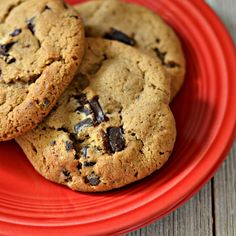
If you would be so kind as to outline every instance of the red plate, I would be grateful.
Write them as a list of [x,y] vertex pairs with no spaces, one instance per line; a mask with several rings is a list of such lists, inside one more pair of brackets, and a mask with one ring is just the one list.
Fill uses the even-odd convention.
[[134,2],[142,4],[159,13],[176,31],[182,40],[187,60],[187,72],[186,81],[182,90],[173,103],[172,108],[176,118],[178,134],[175,150],[170,160],[162,170],[139,182],[122,189],[101,194],[88,194],[76,193],[59,185],[47,181],[35,172],[20,149],[13,141],[0,144],[0,235],[52,235],[56,230],[57,235],[112,235],[124,233],[141,227],[165,215],[182,204],[201,188],[203,184],[207,182],[224,160],[233,140],[236,118],[236,65],[235,50],[232,42],[223,25],[209,7],[201,1],[143,0],[138,0]]

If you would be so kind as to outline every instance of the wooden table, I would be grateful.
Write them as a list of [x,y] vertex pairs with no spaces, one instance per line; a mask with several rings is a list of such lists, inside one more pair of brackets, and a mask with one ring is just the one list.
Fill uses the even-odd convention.
[[[129,236],[204,236],[236,236],[236,142],[232,148],[226,160],[215,175],[202,189],[202,190],[184,205],[169,215],[158,221],[148,226],[126,235]],[[207,1],[222,19],[229,30],[235,42],[236,42],[236,0],[207,0]],[[172,0],[175,1],[188,1],[186,0]]]

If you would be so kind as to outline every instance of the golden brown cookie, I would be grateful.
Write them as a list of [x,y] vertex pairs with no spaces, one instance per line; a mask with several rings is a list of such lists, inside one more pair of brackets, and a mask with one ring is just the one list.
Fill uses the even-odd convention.
[[103,191],[117,188],[141,179],[162,167],[171,154],[175,140],[176,132],[174,119],[169,107],[169,83],[162,66],[153,58],[141,53],[137,50],[118,42],[92,38],[87,40],[87,49],[78,74],[64,93],[51,113],[37,128],[16,139],[19,144],[36,170],[49,180],[65,185],[74,190],[89,192]]
[[137,48],[149,54],[158,59],[169,73],[172,79],[171,84],[171,98],[173,98],[179,91],[183,83],[185,74],[185,60],[179,39],[174,32],[158,15],[143,7],[138,5],[127,3],[117,0],[93,0],[75,6],[75,7],[81,15],[84,21],[86,34],[91,37],[101,37],[114,40],[117,40]]
[[84,49],[84,32],[81,20],[77,12],[60,0],[0,0],[0,141],[12,139],[33,128],[48,114],[55,104],[61,94],[73,78],[82,58]]

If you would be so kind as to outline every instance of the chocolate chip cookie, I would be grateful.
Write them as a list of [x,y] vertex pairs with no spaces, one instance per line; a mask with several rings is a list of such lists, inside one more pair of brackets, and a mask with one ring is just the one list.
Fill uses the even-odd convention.
[[16,139],[19,144],[36,170],[49,180],[65,185],[74,190],[89,192],[104,191],[120,187],[145,177],[163,166],[172,152],[176,135],[175,122],[169,107],[169,83],[162,66],[153,58],[141,53],[137,50],[119,42],[100,39],[87,39],[87,49],[78,74],[62,96],[48,117],[35,129]]
[[0,141],[9,140],[35,127],[50,111],[55,104],[61,94],[73,78],[77,70],[82,58],[84,49],[84,29],[80,18],[77,12],[60,0],[0,0]]
[[117,40],[129,45],[140,49],[158,59],[169,73],[172,79],[171,86],[171,97],[173,98],[179,91],[183,83],[185,74],[185,61],[180,42],[178,38],[174,32],[158,15],[143,7],[133,4],[131,4],[116,0],[92,0],[76,6],[75,7],[81,15],[84,20],[85,25],[85,29],[87,36],[100,37],[113,40]]

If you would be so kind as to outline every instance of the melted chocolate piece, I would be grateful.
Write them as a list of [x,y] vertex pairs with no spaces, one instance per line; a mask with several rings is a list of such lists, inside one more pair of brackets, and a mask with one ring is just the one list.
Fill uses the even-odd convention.
[[4,45],[0,45],[0,56],[2,56],[4,61],[8,64],[14,63],[17,60],[8,53],[9,51],[16,42],[12,42]]
[[65,177],[65,181],[67,182],[72,180],[72,178],[70,172],[67,170],[63,170],[62,173],[63,173]]
[[83,164],[84,167],[90,167],[95,165],[97,163],[95,162],[89,162],[85,161]]
[[46,5],[43,11],[50,10],[52,9],[50,7]]
[[63,174],[67,177],[70,176],[70,172],[66,170],[63,170]]
[[35,32],[35,28],[34,21],[35,17],[30,18],[32,19],[26,20],[26,21],[28,29],[32,32],[33,35]]
[[7,64],[11,64],[15,62],[16,60],[16,59],[10,56],[6,58],[5,57],[5,61]]
[[66,141],[65,144],[66,151],[69,151],[73,149],[74,147],[73,148],[73,143],[69,141]]
[[18,36],[22,31],[21,29],[16,29],[9,35],[12,37]]
[[121,151],[125,148],[125,140],[123,136],[123,131],[122,127],[111,127],[107,129],[107,133],[108,137],[109,145],[111,152],[113,153]]
[[90,118],[86,118],[88,119],[83,120],[77,124],[75,125],[74,129],[76,133],[79,133],[82,128],[87,127],[93,126],[93,120]]
[[77,169],[80,170],[81,170],[82,166],[83,165],[79,162],[77,166]]
[[99,124],[107,120],[106,116],[105,116],[103,111],[99,103],[98,98],[99,100],[98,96],[93,97],[90,101],[89,99],[89,103],[94,114],[96,122]]
[[15,43],[16,42],[12,42],[4,45],[0,45],[0,55],[5,56],[9,56],[8,51],[9,53],[9,51]]
[[110,32],[106,33],[104,36],[105,39],[107,39],[119,41],[128,45],[134,46],[136,44],[135,40],[131,38],[127,35],[124,33],[120,31],[115,29],[116,28],[111,28]]
[[180,67],[180,65],[172,61],[170,61],[165,64],[166,67],[171,68]]
[[100,178],[96,175],[92,173],[93,174],[88,175],[85,179],[85,182],[88,183],[93,186],[97,186],[100,182]]
[[157,56],[160,60],[162,63],[162,65],[165,65],[165,60],[166,52],[162,52],[157,48],[153,49],[155,52]]

